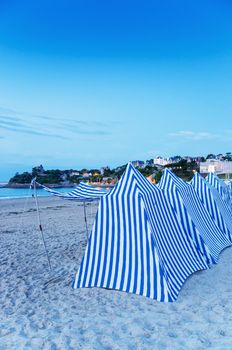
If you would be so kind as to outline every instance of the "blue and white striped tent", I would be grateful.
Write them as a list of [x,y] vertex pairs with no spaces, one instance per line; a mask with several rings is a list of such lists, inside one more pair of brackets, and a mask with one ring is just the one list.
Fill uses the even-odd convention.
[[190,275],[196,271],[209,268],[203,256],[196,248],[190,236],[185,233],[175,213],[162,190],[158,189],[139,173],[132,165],[128,164],[126,171],[120,180],[111,192],[101,198],[93,229],[82,261],[73,284],[73,288],[90,287],[99,287],[118,290],[142,295],[162,302],[175,301],[184,282]]
[[229,192],[230,200],[232,206],[232,180],[228,183]]
[[228,238],[232,241],[232,211],[230,207],[222,198],[217,190],[206,181],[204,179],[200,174],[196,172],[193,178],[190,183],[194,188],[200,198],[202,202],[205,207],[217,224],[222,231],[226,234]]
[[55,191],[43,185],[38,184],[41,186],[47,191],[53,195],[63,199],[79,201],[84,202],[86,202],[98,200],[108,192],[104,190],[100,190],[94,187],[83,182],[81,182],[73,191],[66,193]]
[[217,189],[218,193],[219,192],[223,199],[225,201],[230,205],[231,205],[230,198],[230,193],[229,188],[222,179],[220,179],[217,175],[213,173],[209,173],[206,178],[206,181],[208,181],[210,185]]
[[229,190],[232,191],[232,179],[228,184]]
[[220,253],[224,248],[231,245],[230,241],[217,225],[204,206],[196,192],[191,184],[188,184],[178,177],[168,169],[166,168],[158,186],[164,190],[173,208],[177,214],[182,225],[185,230],[185,232],[191,236],[196,245],[197,249],[205,255],[208,264],[216,263]]

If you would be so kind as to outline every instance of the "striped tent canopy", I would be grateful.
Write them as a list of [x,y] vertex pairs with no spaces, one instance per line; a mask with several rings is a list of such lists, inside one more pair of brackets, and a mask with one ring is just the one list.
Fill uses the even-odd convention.
[[231,204],[231,201],[229,188],[222,179],[220,179],[217,175],[213,173],[209,173],[206,178],[206,181],[212,186],[217,189],[218,193],[219,192],[223,199],[225,201],[229,204]]
[[231,203],[229,203],[231,207],[231,211],[232,209],[232,180],[228,183],[227,187],[228,185],[229,197],[230,200],[228,201]]
[[57,196],[60,198],[69,200],[82,201],[82,202],[89,201],[99,200],[99,198],[103,196],[108,192],[104,190],[100,190],[94,187],[83,182],[81,182],[73,191],[66,193],[55,191],[43,185],[38,184],[43,187],[43,189],[55,196]]
[[196,172],[193,178],[190,183],[194,188],[200,198],[202,202],[205,207],[217,224],[222,231],[226,234],[228,238],[232,241],[232,211],[230,207],[222,198],[216,189],[212,186],[206,181],[204,179],[200,174]]
[[196,271],[208,268],[205,258],[196,248],[190,236],[186,234],[181,225],[164,192],[153,185],[129,163],[125,172],[120,180],[111,192],[101,198],[92,232],[81,264],[73,284],[73,288],[90,287],[99,287],[118,290],[141,295],[163,302],[171,302],[177,299],[178,294],[186,278]]
[[229,192],[231,201],[232,203],[232,179],[228,184]]
[[195,243],[197,248],[205,255],[208,264],[216,263],[220,253],[224,248],[231,245],[230,241],[217,225],[204,206],[196,192],[191,184],[188,184],[178,177],[168,169],[166,168],[158,186],[164,190],[173,208],[177,214],[182,225],[186,233],[190,234]]

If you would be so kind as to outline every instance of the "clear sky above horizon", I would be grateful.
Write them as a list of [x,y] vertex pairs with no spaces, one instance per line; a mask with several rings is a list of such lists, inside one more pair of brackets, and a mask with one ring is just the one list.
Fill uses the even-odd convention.
[[57,168],[90,168],[108,165],[112,167],[137,159],[145,160],[160,155],[206,155],[210,153],[223,153],[232,151],[232,109],[231,102],[232,80],[232,4],[229,0],[161,1],[80,1],[76,0],[54,1],[41,0],[37,2],[26,0],[16,1],[0,1],[0,149],[1,153],[0,180],[6,180],[17,171],[30,171],[33,166],[43,164],[46,169]]

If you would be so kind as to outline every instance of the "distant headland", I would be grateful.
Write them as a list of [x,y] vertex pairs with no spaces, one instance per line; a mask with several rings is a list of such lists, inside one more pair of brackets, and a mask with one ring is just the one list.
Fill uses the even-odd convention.
[[[93,185],[98,186],[111,186],[115,185],[123,173],[127,165],[125,164],[112,169],[108,166],[102,167],[99,169],[83,169],[79,170],[75,169],[61,170],[57,169],[49,170],[45,170],[42,164],[33,168],[30,172],[17,173],[10,179],[8,183],[2,184],[2,187],[15,188],[24,188],[29,186],[33,178],[36,178],[38,183],[55,188],[64,187],[74,187],[82,181],[88,182]],[[227,165],[232,162],[232,155],[230,151],[225,154],[217,154],[219,155],[210,154],[205,157],[201,156],[193,157],[188,156],[182,157],[177,155],[169,158],[165,158],[160,156],[145,161],[137,160],[131,162],[134,166],[138,168],[143,175],[147,177],[153,182],[157,183],[161,179],[163,168],[171,168],[174,173],[183,179],[187,181],[191,179],[195,171],[200,171],[200,168],[204,162],[205,171],[201,171],[207,173],[213,166],[215,167],[214,172],[220,162],[220,169],[222,168],[221,163]]]

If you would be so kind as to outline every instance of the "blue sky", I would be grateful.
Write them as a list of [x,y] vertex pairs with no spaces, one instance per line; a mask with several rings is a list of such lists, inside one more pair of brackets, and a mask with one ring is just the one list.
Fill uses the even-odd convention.
[[17,171],[25,171],[41,163],[47,168],[88,168],[109,165],[113,167],[135,159],[148,159],[160,155],[194,155],[232,151],[231,95],[232,87],[232,5],[230,1],[183,1],[132,1],[46,1],[10,1],[0,1],[0,149],[1,153],[0,180],[6,180]]

